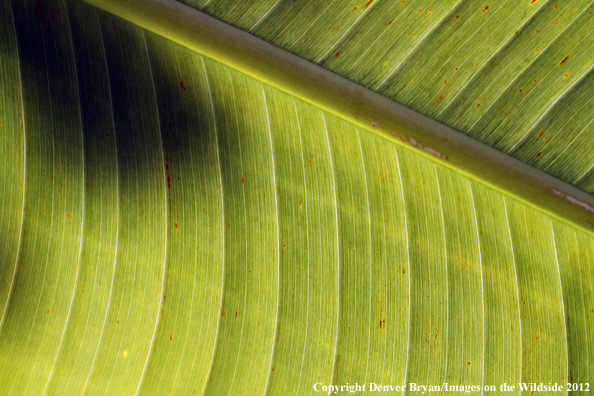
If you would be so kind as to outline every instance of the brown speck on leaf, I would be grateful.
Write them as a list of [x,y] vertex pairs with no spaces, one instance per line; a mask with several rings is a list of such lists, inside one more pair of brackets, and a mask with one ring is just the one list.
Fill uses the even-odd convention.
[[71,212],[68,212],[68,215],[66,215],[70,218],[72,216]]
[[570,57],[568,54],[560,63],[559,65],[563,65]]
[[457,15],[456,14],[455,19],[459,19],[459,17],[461,16]]
[[389,27],[394,21],[394,19],[392,19],[388,24]]
[[443,80],[445,81],[442,83],[446,84],[447,82],[447,80]]
[[538,137],[538,138],[542,137],[542,136],[544,133],[544,129],[543,129],[539,132]]
[[221,311],[221,316],[225,316],[225,312],[223,311]]
[[170,338],[170,343],[172,341],[173,335],[173,331],[171,331]]
[[50,312],[50,310],[48,309],[46,314],[49,314]]
[[171,179],[169,175],[167,175],[167,181],[168,189],[172,188],[171,187]]
[[353,12],[357,11],[360,7],[360,4],[358,4],[352,9],[352,13]]
[[180,86],[183,91],[186,91],[186,88],[184,84],[183,80],[180,79]]
[[569,72],[568,72],[564,74],[564,78],[566,78],[570,75],[572,74]]
[[211,228],[209,226],[208,231],[209,232],[211,232]]
[[365,8],[369,7],[375,0],[370,0],[365,4]]
[[308,160],[308,161],[308,162],[311,167],[312,163],[311,159]]
[[489,9],[489,5],[487,5],[483,10],[483,12],[485,12]]
[[235,310],[235,318],[237,318],[238,314],[237,310],[236,312]]
[[121,323],[118,321],[115,323],[118,325]]
[[242,177],[242,184],[245,184],[245,180],[243,176]]
[[421,13],[423,9],[421,8],[419,8],[418,13]]
[[478,103],[476,107],[477,107],[477,108],[481,106],[481,103]]
[[402,272],[403,275],[405,273],[405,269],[403,267]]
[[299,206],[299,208],[302,208],[302,204],[300,201]]
[[472,363],[469,361],[466,363],[469,365]]
[[178,229],[178,224],[179,223],[175,222],[175,228]]
[[335,58],[339,56],[340,55],[340,51],[339,51],[337,52],[336,52],[334,56]]
[[538,152],[535,157],[535,158],[539,158],[542,154],[542,152]]
[[228,230],[230,230],[230,224],[228,224]]
[[530,5],[534,4],[538,2],[538,0],[532,0],[530,3]]
[[428,10],[427,14],[430,15],[432,14],[432,9]]

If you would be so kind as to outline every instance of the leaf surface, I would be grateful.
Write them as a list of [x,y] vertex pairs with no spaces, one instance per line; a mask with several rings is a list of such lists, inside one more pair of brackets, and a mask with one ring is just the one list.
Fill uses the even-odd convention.
[[498,385],[522,382],[589,382],[591,374],[594,240],[591,235],[409,149],[395,144],[262,82],[79,1],[0,2],[1,65],[2,147],[8,154],[2,179],[1,254],[0,388],[7,394],[184,394],[315,394],[313,384],[345,384]]

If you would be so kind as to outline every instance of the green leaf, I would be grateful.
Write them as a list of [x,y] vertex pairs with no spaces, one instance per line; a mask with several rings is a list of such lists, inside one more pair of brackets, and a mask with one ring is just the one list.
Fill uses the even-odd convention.
[[[7,395],[134,394],[317,394],[313,386],[348,384],[494,386],[523,383],[589,383],[594,319],[593,236],[550,210],[505,193],[452,168],[451,164],[405,142],[395,143],[306,99],[289,93],[117,17],[76,0],[13,0],[0,3],[0,137],[6,160],[0,181],[3,208],[0,212],[0,388]],[[232,12],[252,22],[257,14],[239,7]]]

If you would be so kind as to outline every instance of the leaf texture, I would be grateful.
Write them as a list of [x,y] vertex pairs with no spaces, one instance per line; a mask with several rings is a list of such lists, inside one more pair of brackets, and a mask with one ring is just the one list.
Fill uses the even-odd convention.
[[[314,394],[313,384],[345,383],[495,385],[523,382],[590,382],[592,373],[594,292],[593,278],[594,244],[592,236],[410,150],[394,144],[268,85],[76,0],[13,0],[0,3],[1,143],[6,157],[2,178],[1,240],[0,388],[6,395],[197,394],[211,395]],[[247,12],[240,3],[229,14],[255,24],[262,6]],[[379,1],[347,15],[381,9]],[[450,5],[439,2],[431,16],[443,14]]]
[[435,119],[516,158],[580,188],[594,194],[594,152],[591,138],[593,131],[591,105],[594,60],[592,28],[594,4],[587,0],[563,2],[549,0],[495,1],[450,0],[446,1],[423,0],[327,1],[321,7],[317,1],[265,1],[249,2],[198,0],[178,0],[216,17]]

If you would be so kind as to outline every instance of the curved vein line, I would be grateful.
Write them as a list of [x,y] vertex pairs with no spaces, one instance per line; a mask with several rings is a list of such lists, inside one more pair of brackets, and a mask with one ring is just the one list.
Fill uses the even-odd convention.
[[483,343],[482,376],[481,395],[485,394],[484,393],[484,382],[485,360],[485,317],[484,298],[483,275],[481,247],[479,229],[478,222],[478,218],[471,182],[467,181],[468,186],[470,194],[474,216],[476,231],[476,235],[478,244],[479,262],[479,266],[481,274],[481,290],[482,312],[482,324],[483,329],[482,333]]
[[[194,282],[192,282],[192,293],[190,301],[189,314],[187,321],[189,324],[192,318],[194,298]],[[179,66],[179,62],[175,46],[171,52],[173,56],[176,72],[181,76],[182,74]],[[186,263],[186,239],[182,236],[181,259],[181,263]],[[177,362],[181,362],[185,353],[186,344],[188,331],[186,331],[183,343],[182,351]],[[172,331],[177,330],[176,326],[179,315],[179,308],[175,310],[175,315],[172,322]],[[165,370],[162,370],[161,372],[155,389],[161,389],[161,384]],[[176,381],[179,370],[179,364],[177,364],[171,387],[172,389]],[[190,163],[192,164],[191,170],[192,174],[192,185],[194,180],[192,151],[189,150]],[[169,345],[164,361],[168,361],[173,348]],[[181,196],[185,196],[185,183],[180,183]],[[181,220],[181,224],[186,224],[185,217],[186,212],[182,209]],[[174,125],[177,125],[177,114],[175,109],[172,116]],[[167,75],[173,75],[170,72],[169,65],[166,63],[165,68]],[[195,344],[199,343],[201,336],[201,332],[200,332]],[[194,208],[196,214],[196,204],[194,201]],[[177,129],[175,133],[177,136]],[[198,250],[196,247],[195,252]],[[184,105],[184,111],[186,108]],[[182,168],[180,164],[179,168]],[[165,363],[166,366],[169,363]]]
[[453,5],[444,15],[441,19],[436,22],[419,41],[408,53],[407,55],[403,57],[400,63],[395,66],[389,73],[373,90],[378,91],[385,83],[390,77],[392,77],[404,62],[406,60],[413,54],[416,49],[432,32],[435,28],[442,25],[447,18],[448,14],[460,4],[465,0],[458,0],[458,2]]
[[[586,360],[587,364],[588,380],[589,382],[589,376],[590,370],[589,363],[590,365],[589,354],[589,350],[588,331],[588,327],[586,311],[586,301],[584,297],[583,285],[582,266],[581,261],[579,253],[577,256],[578,266],[578,270],[580,283],[580,287],[581,295],[584,306],[582,312],[584,319],[584,329],[585,329],[584,333],[586,337],[586,344],[585,342],[586,350],[586,355],[587,359]],[[577,237],[577,233],[574,229],[574,234],[576,234],[576,240],[579,250],[579,240]],[[568,371],[569,369],[569,363],[568,365]]]
[[[514,32],[500,47],[496,50],[492,54],[467,81],[458,91],[454,97],[450,101],[436,116],[436,119],[453,104],[458,96],[462,93],[469,84],[474,83],[480,74],[485,71],[490,60],[497,56],[502,50],[508,46],[510,42],[520,36]],[[520,25],[521,26],[514,31],[519,32],[523,27],[533,20],[542,11],[550,0],[546,0],[546,2]],[[547,46],[544,50],[539,53],[539,55],[546,50]],[[552,39],[551,43],[555,41]],[[562,34],[563,31],[558,34]],[[488,88],[492,84],[489,84]],[[512,64],[510,63],[508,66]]]
[[13,28],[15,39],[17,60],[20,92],[23,129],[23,192],[21,216],[17,249],[14,267],[8,294],[2,315],[0,319],[0,334],[1,334],[4,321],[12,298],[21,249],[21,245],[23,230],[23,223],[25,212],[25,192],[26,170],[26,135],[25,112],[23,96],[23,90],[19,49],[16,28],[12,6],[12,2],[10,2],[8,7],[10,10],[13,23]]
[[154,97],[157,119],[157,128],[160,144],[162,179],[164,186],[164,224],[164,251],[162,277],[159,298],[159,303],[157,315],[154,326],[150,344],[144,364],[141,376],[134,395],[137,396],[142,386],[147,367],[151,359],[155,338],[160,321],[163,301],[162,297],[165,287],[165,282],[167,266],[168,223],[168,211],[167,190],[165,186],[166,175],[164,163],[164,146],[161,131],[160,116],[158,108],[158,101],[150,57],[149,54],[145,31],[141,30],[147,58],[148,68],[150,73]]
[[[561,277],[557,251],[555,237],[554,227],[552,219],[550,220],[551,226],[552,237],[553,243],[553,248],[555,252],[555,256],[554,256],[558,274],[559,284],[560,289],[561,293],[561,304],[563,315],[563,325],[565,336],[566,362],[567,362],[566,372],[565,380],[569,381],[569,356],[568,345],[567,326],[564,301],[562,281]],[[587,332],[584,333],[587,334]]]
[[[487,112],[492,107],[499,101],[499,99],[507,90],[512,84],[520,79],[526,70],[539,60],[547,50],[554,45],[565,32],[567,30],[568,30],[581,15],[584,12],[589,8],[587,7],[577,16],[552,40],[545,47],[542,51],[539,51],[538,55],[534,58],[519,72],[516,75],[506,86],[506,87],[499,91],[499,93],[494,99],[489,106],[484,109],[483,115],[478,118],[467,130],[471,130],[480,120]],[[484,89],[488,89],[496,80],[494,80]],[[502,70],[502,74],[507,69],[510,65],[508,65]]]
[[332,384],[334,380],[334,372],[336,364],[336,353],[338,341],[340,310],[340,260],[339,229],[336,189],[336,183],[331,146],[329,140],[328,130],[324,114],[322,112],[322,117],[328,148],[330,162],[332,173],[334,198],[335,218],[336,222],[337,262],[337,309],[336,332],[335,345],[333,355],[333,362],[330,380],[330,384]]
[[371,313],[372,311],[372,290],[373,268],[372,263],[373,259],[372,246],[371,218],[370,212],[369,194],[366,169],[365,164],[365,160],[363,154],[359,131],[357,128],[357,136],[360,150],[365,186],[367,206],[368,221],[369,241],[369,271],[370,276],[369,281],[369,316],[368,349],[366,365],[365,377],[364,377],[366,384],[367,380],[367,374],[369,359],[369,354],[371,339],[372,317]]
[[111,284],[110,285],[110,290],[102,327],[89,372],[86,378],[81,392],[81,396],[85,394],[86,389],[90,377],[94,369],[96,358],[101,345],[105,327],[110,309],[117,264],[117,256],[119,237],[119,222],[120,218],[119,211],[119,165],[117,147],[117,140],[115,122],[113,111],[113,100],[111,88],[111,82],[109,74],[109,70],[100,20],[96,9],[93,10],[96,18],[102,46],[102,50],[104,57],[105,67],[108,84],[107,83],[110,101],[110,109],[114,138],[114,146],[116,165],[116,220],[115,250]]
[[[194,312],[193,309],[196,279],[196,269],[193,274],[191,295],[189,313],[186,323],[189,325],[192,321]],[[194,165],[192,150],[189,150],[190,165],[191,173],[191,186],[189,189],[196,196]],[[186,354],[186,350],[188,335],[190,331],[186,331],[184,337],[182,351],[179,357],[179,363],[183,361]],[[175,59],[176,68],[179,76],[182,75],[177,49],[175,47],[171,49]],[[175,389],[180,369],[181,364],[178,363],[176,368],[171,387]],[[198,221],[195,222],[196,234],[194,248],[194,252],[198,252]],[[198,207],[197,202],[194,202],[194,218],[198,220]],[[202,337],[202,328],[201,326],[198,338],[195,342],[198,345]],[[173,112],[173,122],[177,125],[177,111]],[[196,264],[198,260],[198,254],[194,254],[194,268],[196,268]],[[182,215],[182,222],[186,225],[185,210]],[[185,238],[182,238],[182,248],[185,250]],[[159,389],[163,375],[159,377],[159,383],[156,389]],[[185,263],[185,251],[182,254],[182,263]],[[207,213],[209,212],[208,197],[206,202]],[[203,311],[205,311],[204,306],[207,298],[203,299]],[[184,102],[184,112],[188,109]],[[209,240],[206,241],[208,251]],[[178,312],[176,312],[176,321],[178,316]],[[182,182],[182,192],[184,184]],[[192,367],[194,362],[192,358]],[[188,121],[187,115],[185,120]],[[170,92],[173,95],[172,89]],[[190,140],[187,144],[190,145]],[[168,354],[169,357],[169,349]]]
[[[555,156],[551,161],[547,163],[547,168],[550,169],[552,168],[553,164],[555,164],[559,158],[561,158],[564,153],[569,149],[589,126],[594,122],[594,118],[592,118],[580,131],[577,135],[575,135],[570,142],[563,146],[562,150],[557,154]],[[559,129],[563,130],[566,124],[574,122],[573,118],[569,116]],[[574,183],[577,183],[582,177],[581,175]],[[589,169],[585,172],[587,173]]]
[[247,31],[252,32],[260,26],[265,20],[278,6],[283,0],[277,0],[277,2],[271,6],[267,12],[253,25]]
[[442,199],[439,180],[439,176],[437,172],[437,166],[434,162],[433,166],[435,173],[440,206],[441,217],[443,230],[444,242],[445,263],[446,271],[445,283],[446,295],[447,302],[446,305],[446,342],[445,365],[445,372],[444,383],[448,382],[447,381],[448,361],[449,339],[449,276],[448,267],[447,244],[446,231]]
[[[417,93],[412,100],[416,99],[420,96],[427,86],[428,84],[431,85],[430,80],[422,80],[420,84],[420,89],[417,89]],[[453,61],[454,53],[452,52],[450,56],[447,60],[442,62],[438,69],[437,68],[434,75],[438,75],[450,61]],[[474,47],[474,49],[460,64],[462,68],[470,58],[471,59],[479,48],[479,46],[470,46],[470,48]],[[469,34],[465,41],[458,44],[458,48],[466,46],[469,41],[473,41],[473,36]],[[496,15],[501,11],[503,7],[508,1],[506,0],[504,4],[501,4],[501,7],[496,10],[493,14],[493,18],[496,18]],[[478,26],[477,31],[480,31],[487,23],[489,19],[484,19],[482,23]],[[448,90],[442,86],[432,97],[431,101],[445,89]],[[495,32],[491,32],[488,37],[485,38],[485,41],[490,41],[491,37],[495,34]],[[457,42],[457,39],[452,35],[448,41],[453,40]]]
[[77,95],[79,108],[79,116],[81,140],[82,183],[81,214],[80,239],[76,275],[66,319],[55,357],[48,378],[44,387],[43,396],[49,388],[48,386],[53,378],[54,371],[57,360],[60,355],[65,335],[69,326],[70,317],[77,288],[83,247],[83,238],[85,206],[85,169],[84,136],[82,114],[82,104],[81,102],[78,69],[76,62],[72,31],[72,26],[70,22],[68,10],[64,0],[62,2],[65,12],[70,41],[70,48],[73,56],[74,74],[77,91]]
[[[51,207],[49,233],[47,240],[47,249],[41,285],[36,307],[32,319],[31,327],[29,328],[25,345],[25,349],[29,344],[32,328],[33,328],[39,307],[42,298],[50,252],[52,236],[54,216],[55,180],[55,145],[53,108],[52,107],[50,83],[47,56],[47,52],[45,42],[45,36],[43,32],[43,27],[40,27],[42,45],[45,64],[45,72],[47,80],[47,86],[49,98],[48,102],[50,123],[49,133],[51,137],[52,155],[52,165],[51,202]],[[34,363],[31,370],[24,387],[25,391],[28,387],[28,385],[31,378],[31,373],[34,371],[37,364],[37,359],[34,359]],[[12,390],[14,386],[14,381],[9,390],[8,395],[12,394]],[[20,367],[23,357],[22,353],[19,360],[19,365]],[[44,336],[47,329],[47,325],[44,330]],[[36,354],[37,357],[39,353],[39,348]],[[39,214],[36,219],[39,220]]]
[[[404,218],[406,241],[407,264],[408,280],[408,327],[407,344],[406,365],[404,381],[404,385],[407,386],[408,376],[409,361],[410,341],[411,315],[411,293],[410,270],[410,257],[409,246],[408,223],[406,209],[406,204],[404,192],[404,187],[402,179],[402,175],[399,163],[399,159],[397,149],[395,145],[394,150],[396,158],[396,163],[398,171],[400,183],[400,188],[402,197]],[[402,390],[402,395],[404,396],[406,387]]]
[[220,159],[219,146],[219,140],[216,116],[209,79],[203,57],[200,56],[209,95],[209,101],[213,118],[213,123],[216,147],[217,160],[221,198],[221,215],[222,219],[221,236],[222,257],[221,282],[221,290],[219,308],[217,315],[217,325],[214,339],[214,343],[209,366],[201,394],[203,396],[212,375],[212,370],[214,363],[214,359],[217,349],[221,317],[219,314],[222,310],[224,300],[225,278],[225,222],[224,199],[223,193],[222,170]]
[[576,184],[580,182],[589,174],[592,169],[594,169],[594,162],[582,175],[578,177],[574,183]]
[[302,358],[299,378],[297,384],[297,390],[296,394],[299,395],[302,374],[306,353],[309,319],[310,284],[309,278],[310,270],[310,257],[309,234],[309,220],[308,211],[307,188],[307,181],[305,169],[305,163],[303,151],[303,144],[298,111],[296,105],[295,101],[293,101],[297,122],[297,129],[299,134],[299,138],[301,153],[304,187],[304,194],[306,222],[306,232],[307,254],[308,265],[307,278],[307,301],[306,320],[304,342]]
[[507,151],[511,152],[520,144],[525,141],[532,131],[544,117],[548,114],[550,110],[554,108],[558,102],[567,96],[574,88],[577,84],[584,80],[585,77],[589,75],[594,68],[594,64],[588,68],[579,78],[575,80],[573,84],[558,96],[553,102],[542,114],[530,127],[526,129],[526,133],[518,139],[518,141]]
[[522,382],[522,367],[523,353],[522,332],[522,328],[521,311],[520,302],[519,283],[517,273],[517,267],[514,248],[513,241],[509,219],[508,211],[505,196],[502,197],[504,206],[504,210],[506,217],[506,222],[508,229],[509,233],[510,245],[512,252],[512,258],[514,265],[514,270],[516,281],[516,289],[518,300],[518,316],[519,322],[518,322],[520,334],[520,382]]
[[270,120],[265,91],[264,86],[262,86],[262,92],[264,100],[264,107],[266,112],[267,128],[269,133],[271,153],[274,190],[276,217],[277,241],[277,296],[276,312],[275,317],[274,334],[267,380],[264,390],[263,395],[266,395],[270,381],[272,366],[275,350],[277,334],[278,318],[280,295],[279,291],[280,287],[280,236],[279,227],[277,189],[276,174],[274,156],[274,147],[271,133]]
[[[235,88],[233,84],[233,78],[230,70],[227,70],[227,74],[229,79],[229,85],[231,88],[231,97],[233,102],[234,110],[235,125],[237,132],[237,138],[239,153],[240,153],[239,158],[241,174],[244,175],[244,171],[242,153],[243,153],[242,142],[239,130],[239,119],[238,114],[240,110],[236,99]],[[244,297],[240,333],[236,357],[228,393],[230,393],[234,383],[237,370],[238,363],[240,359],[240,354],[243,338],[243,333],[245,322],[245,318],[247,303],[248,287],[246,282],[244,282]],[[245,186],[242,182],[243,214],[245,233],[245,270],[249,270],[248,266],[249,256],[248,252],[249,250],[247,228],[248,230],[247,207],[245,197]],[[258,225],[260,220],[258,208]],[[258,202],[258,197],[256,197],[256,201]]]
[[[350,72],[362,61],[369,51],[375,51],[375,47],[377,42],[381,44],[381,40],[385,33],[389,30],[391,25],[387,25],[384,29],[379,35],[375,37],[373,41],[369,44],[364,52],[355,60],[349,63],[347,67],[341,74],[345,74]],[[384,57],[379,59],[385,59],[385,55],[391,53],[394,46],[397,46],[399,41],[404,34],[407,28],[408,28],[415,22],[411,23],[405,28],[402,27],[403,24],[397,25],[401,31],[397,36],[389,37],[392,44],[387,47],[383,48],[385,52],[383,55]],[[402,18],[406,19],[405,11],[403,11],[393,20],[394,24]],[[347,42],[346,46],[347,45],[351,42]],[[317,62],[319,63],[322,59]]]
[[338,39],[322,56],[315,61],[316,64],[319,64],[323,60],[336,48],[342,43],[344,38],[358,25],[360,20],[374,9],[375,7],[381,0],[375,0],[361,14]]

